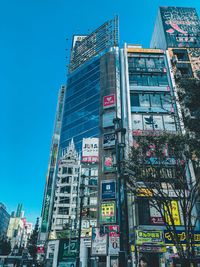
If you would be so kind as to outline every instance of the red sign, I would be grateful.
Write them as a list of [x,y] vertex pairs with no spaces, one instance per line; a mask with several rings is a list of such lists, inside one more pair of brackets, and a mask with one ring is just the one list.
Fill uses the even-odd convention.
[[103,101],[103,106],[104,108],[111,107],[115,106],[115,101],[116,103],[115,98],[115,94],[110,94],[112,95],[104,96]]
[[37,249],[37,253],[40,254],[44,254],[45,253],[44,248],[44,246],[38,246]]

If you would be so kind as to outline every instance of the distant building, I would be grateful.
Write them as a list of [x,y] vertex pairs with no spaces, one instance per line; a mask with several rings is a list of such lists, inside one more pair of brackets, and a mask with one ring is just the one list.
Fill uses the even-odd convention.
[[0,203],[0,238],[2,237],[6,237],[7,233],[8,226],[9,224],[10,216],[8,212],[7,213],[6,208],[4,204]]

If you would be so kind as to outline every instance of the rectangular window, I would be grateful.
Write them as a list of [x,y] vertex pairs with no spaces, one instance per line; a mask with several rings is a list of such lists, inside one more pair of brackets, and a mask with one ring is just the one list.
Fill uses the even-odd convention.
[[70,202],[70,198],[68,197],[60,197],[59,199],[59,203],[62,204],[69,204]]
[[167,116],[163,116],[164,122],[165,130],[170,131],[176,131],[175,120],[174,122],[174,117],[169,115],[165,115]]
[[149,70],[154,69],[155,69],[155,63],[153,58],[147,58],[146,61],[146,65]]
[[161,102],[160,95],[158,94],[151,94],[150,96],[151,102],[151,106],[154,107],[161,107]]
[[150,223],[150,211],[149,204],[148,200],[142,199],[138,199],[138,210],[139,220],[139,224],[144,225],[149,225]]
[[60,193],[70,193],[71,189],[71,187],[69,186],[64,186],[60,188]]
[[164,129],[163,125],[163,121],[162,116],[153,116],[154,126],[154,130],[163,130]]
[[171,95],[169,94],[163,94],[161,97],[162,101],[162,105],[165,110],[170,111],[171,111],[172,105]]
[[61,183],[69,183],[70,182],[69,178],[71,177],[68,176],[66,177],[65,177],[61,179]]
[[158,80],[159,86],[167,86],[168,84],[168,82],[167,75],[160,75],[159,77],[158,75]]
[[132,129],[135,130],[143,130],[142,115],[134,114],[132,114]]
[[139,99],[139,94],[137,93],[133,94],[131,94],[131,106],[134,107],[139,107],[140,106]]
[[148,94],[140,94],[139,97],[140,106],[143,107],[150,107],[149,96]]
[[69,207],[59,207],[58,210],[58,214],[64,215],[68,215],[69,213]]
[[151,86],[158,86],[158,81],[157,76],[153,75],[148,75],[147,79],[148,77],[148,85]]
[[63,167],[62,172],[62,174],[66,174],[67,172],[67,167]]

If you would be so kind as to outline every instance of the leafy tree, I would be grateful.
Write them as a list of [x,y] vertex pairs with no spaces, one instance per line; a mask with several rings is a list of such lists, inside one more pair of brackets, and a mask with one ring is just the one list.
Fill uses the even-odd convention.
[[30,255],[34,258],[32,259],[36,260],[37,254],[37,243],[39,231],[39,218],[37,218],[36,221],[36,223],[33,231],[28,242],[28,247],[27,245]]
[[[183,266],[188,266],[194,257],[194,240],[195,236],[194,231],[199,218],[199,214],[196,210],[196,205],[198,200],[200,189],[200,141],[194,139],[188,135],[174,134],[169,134],[165,133],[158,136],[144,136],[134,137],[133,145],[130,149],[130,153],[129,158],[126,162],[125,172],[128,171],[127,182],[129,190],[135,195],[136,201],[140,201],[145,200],[149,202],[150,208],[156,209],[161,218],[163,223],[170,234],[171,239],[177,251]],[[185,235],[185,242],[186,250],[182,243],[181,238],[177,231],[180,224],[180,218],[173,212],[174,206],[179,208],[182,219],[181,223],[184,229]],[[196,171],[196,177],[190,174],[193,172],[193,165]]]

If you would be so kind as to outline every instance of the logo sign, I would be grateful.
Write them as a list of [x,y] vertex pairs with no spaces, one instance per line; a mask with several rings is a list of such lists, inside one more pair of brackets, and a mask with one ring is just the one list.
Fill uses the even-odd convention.
[[116,221],[116,204],[113,200],[112,202],[105,202],[101,203],[100,215],[100,219],[101,223],[115,223]]
[[43,245],[41,246],[37,246],[37,253],[40,254],[44,254],[45,252],[44,246]]
[[108,226],[109,232],[109,255],[118,255],[120,248],[120,240],[119,227],[118,225],[114,225],[112,226]]
[[111,94],[111,95],[104,96],[103,101],[103,108],[109,108],[115,106],[116,102],[115,98],[115,94]]
[[108,148],[114,146],[115,146],[115,133],[111,133],[107,134],[104,134],[103,139],[103,148]]
[[[173,240],[171,236],[170,231],[165,230],[164,232],[164,236],[165,242],[166,244],[171,245],[173,246],[174,244]],[[177,230],[176,232],[179,238],[181,244],[186,244],[186,237],[187,239],[185,231]],[[194,233],[193,231],[194,238],[193,236],[194,241],[194,245],[196,246],[200,246],[200,233],[199,231],[195,231]],[[173,236],[173,233],[172,234]]]
[[116,170],[114,166],[113,165],[114,161],[113,163],[113,159],[112,155],[106,155],[108,156],[104,156],[103,160],[104,159],[103,165],[104,171],[105,172],[112,172]]
[[77,239],[72,239],[68,240],[70,239],[64,240],[65,239],[60,239],[59,246],[59,250],[58,257],[59,261],[63,261],[66,260],[70,257],[76,257],[78,243],[77,245]]
[[105,180],[103,181],[102,181],[101,185],[102,199],[104,200],[111,199],[115,199],[116,195],[116,182],[114,181],[109,181]]
[[100,234],[100,228],[92,228],[92,237],[91,250],[91,254],[94,255],[107,255],[107,234],[101,235]]
[[82,162],[98,162],[99,158],[98,155],[99,139],[97,138],[83,138],[82,153]]
[[158,230],[159,231],[154,231],[140,230],[136,230],[136,244],[139,245],[146,245],[151,244],[162,245],[164,244],[163,239],[163,232]]

